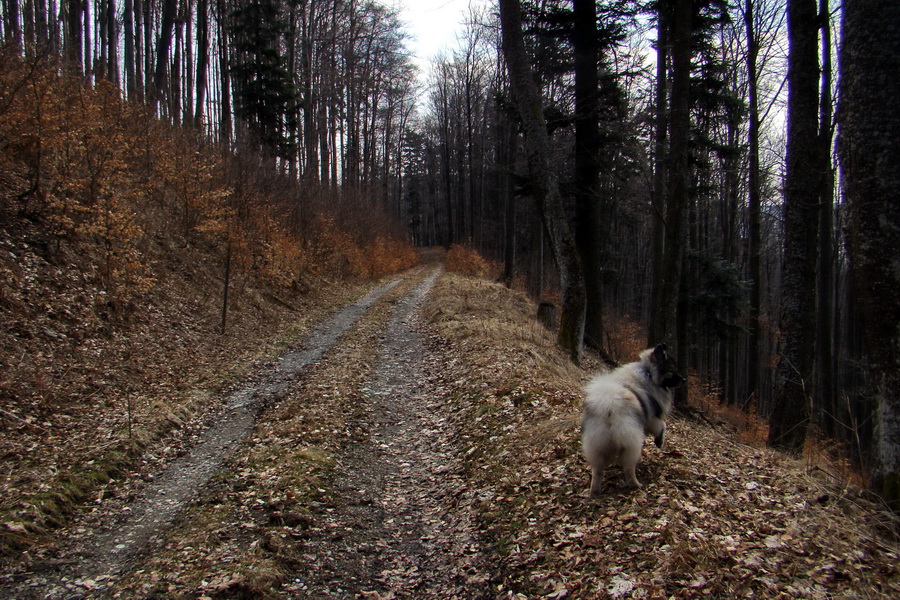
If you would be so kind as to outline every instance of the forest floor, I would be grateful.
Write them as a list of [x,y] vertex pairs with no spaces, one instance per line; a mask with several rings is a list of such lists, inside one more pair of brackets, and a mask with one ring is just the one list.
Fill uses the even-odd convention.
[[[309,328],[279,360],[261,366],[221,401],[225,408],[160,464],[138,477],[124,476],[103,486],[61,527],[6,565],[0,579],[0,596],[7,598],[356,598],[378,600],[410,598],[900,598],[896,522],[876,501],[828,468],[741,443],[725,427],[676,417],[670,423],[665,452],[648,445],[637,473],[645,487],[635,492],[623,489],[620,470],[610,469],[605,495],[598,499],[587,498],[589,473],[579,453],[580,386],[597,366],[575,367],[557,350],[552,335],[534,319],[534,305],[522,295],[487,281],[443,273],[432,266],[411,272]],[[205,459],[193,459],[210,437],[220,439]],[[206,465],[198,475],[188,467],[194,462]],[[141,525],[140,514],[149,514],[151,526]]]

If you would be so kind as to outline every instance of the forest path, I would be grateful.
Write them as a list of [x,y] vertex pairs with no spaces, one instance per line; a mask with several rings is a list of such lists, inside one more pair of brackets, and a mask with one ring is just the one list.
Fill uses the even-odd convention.
[[348,446],[338,460],[331,498],[319,511],[322,518],[307,536],[297,576],[281,588],[289,598],[317,599],[488,598],[489,570],[478,542],[460,460],[459,441],[450,422],[448,406],[442,404],[429,374],[442,369],[434,355],[430,354],[416,326],[421,300],[436,280],[436,271],[394,306],[379,343],[373,378],[363,388],[368,400],[360,423],[368,435],[364,443]]
[[240,444],[253,427],[258,413],[270,400],[284,394],[297,380],[305,369],[336,343],[376,301],[399,283],[399,279],[381,286],[333,315],[313,330],[300,346],[281,355],[274,366],[229,396],[223,409],[186,454],[174,460],[133,498],[117,499],[105,506],[100,523],[76,525],[69,539],[60,540],[60,551],[55,558],[29,564],[27,572],[9,574],[0,589],[0,598],[79,598],[99,596],[138,557],[163,536],[167,528]]

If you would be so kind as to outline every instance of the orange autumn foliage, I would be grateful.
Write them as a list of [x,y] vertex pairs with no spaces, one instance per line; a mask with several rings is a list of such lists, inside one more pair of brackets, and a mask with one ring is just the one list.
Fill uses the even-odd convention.
[[324,202],[314,202],[321,192],[260,167],[258,158],[228,154],[207,138],[156,120],[147,106],[124,102],[117,88],[102,81],[91,87],[79,79],[63,77],[49,60],[30,62],[5,54],[0,61],[0,139],[9,140],[0,150],[0,193],[5,197],[3,213],[46,223],[54,244],[85,245],[97,266],[94,275],[115,302],[126,305],[148,291],[154,284],[153,265],[148,250],[162,234],[180,236],[182,245],[198,244],[224,255],[227,247],[240,273],[266,286],[291,287],[307,277],[376,278],[411,267],[418,261],[414,248],[392,230],[386,218],[372,220],[371,199],[366,210],[357,210],[362,198],[356,196],[344,204],[336,191]]
[[453,244],[447,252],[445,259],[445,266],[448,271],[481,278],[487,277],[492,270],[492,265],[485,259],[474,249],[468,246]]

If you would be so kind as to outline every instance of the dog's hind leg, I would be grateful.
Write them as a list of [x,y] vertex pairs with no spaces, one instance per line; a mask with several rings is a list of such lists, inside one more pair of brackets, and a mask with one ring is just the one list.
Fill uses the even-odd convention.
[[606,466],[606,461],[602,460],[592,466],[592,473],[590,489],[590,496],[594,497],[601,495],[602,485],[602,474],[607,465]]
[[631,444],[623,448],[619,460],[624,472],[626,481],[626,486],[633,488],[640,488],[641,486],[636,477],[636,467],[641,457],[642,441],[639,439],[637,444]]

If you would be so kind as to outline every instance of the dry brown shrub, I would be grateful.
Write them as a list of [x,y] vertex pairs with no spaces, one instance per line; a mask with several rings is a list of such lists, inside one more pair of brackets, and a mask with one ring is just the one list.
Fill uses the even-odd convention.
[[808,469],[822,471],[835,480],[845,485],[849,484],[864,489],[868,488],[868,480],[861,467],[850,458],[852,454],[845,443],[832,439],[823,431],[817,427],[812,427],[807,436],[803,450],[803,455]]
[[[155,119],[145,107],[123,101],[117,88],[103,81],[91,86],[78,79],[61,77],[50,61],[27,62],[7,54],[0,56],[0,139],[9,141],[0,148],[0,195],[11,198],[0,210],[44,222],[57,250],[62,246],[88,245],[98,267],[91,272],[119,305],[139,300],[154,284],[154,257],[147,252],[155,240],[179,237],[176,248],[197,244],[224,257],[228,247],[234,268],[257,283],[275,287],[289,286],[308,275],[336,279],[378,277],[415,265],[415,251],[397,237],[396,218],[367,192],[315,190],[261,168],[249,152],[226,155],[199,135]],[[296,208],[299,196],[304,197],[304,218],[299,218]]]
[[700,410],[710,416],[710,421],[722,423],[730,428],[739,442],[758,448],[766,448],[768,436],[768,426],[765,420],[757,414],[755,406],[751,405],[745,409],[735,404],[729,404],[721,402],[722,390],[715,382],[699,376],[694,370],[688,374],[689,398],[689,405]]
[[385,236],[379,236],[364,248],[364,253],[367,258],[367,273],[370,278],[376,279],[393,273],[397,273],[413,267],[419,262],[418,252],[407,242],[396,238]]
[[445,260],[445,266],[448,271],[481,278],[487,277],[492,270],[489,262],[485,259],[474,249],[470,247],[457,244],[453,244],[447,253]]
[[[688,376],[690,393],[689,405],[703,412],[708,420],[715,425],[726,427],[738,442],[760,449],[767,448],[769,427],[765,419],[758,414],[755,404],[746,407],[722,402],[722,390],[717,384],[691,371]],[[851,454],[843,444],[830,438],[822,431],[813,426],[808,435],[803,448],[803,457],[808,469],[820,471],[843,485],[849,484],[862,488],[867,487],[866,478],[859,466],[848,458]]]
[[324,214],[320,214],[315,216],[306,238],[307,248],[310,254],[309,273],[320,276],[357,277],[364,275],[366,268],[364,254],[350,234],[340,228],[332,216]]

